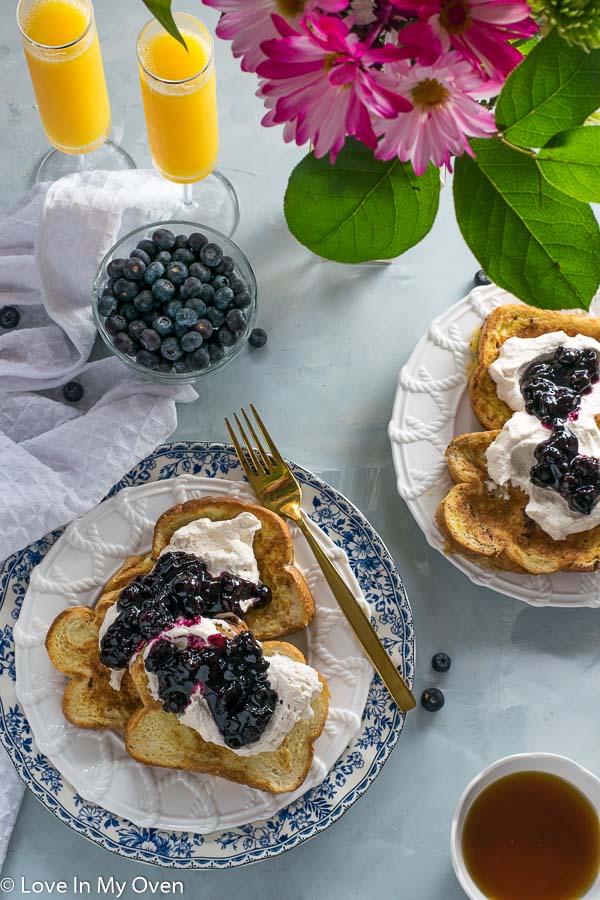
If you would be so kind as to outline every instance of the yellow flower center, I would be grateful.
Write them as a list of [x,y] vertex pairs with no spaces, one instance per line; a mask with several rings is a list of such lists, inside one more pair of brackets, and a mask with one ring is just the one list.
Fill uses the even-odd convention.
[[435,79],[425,79],[413,87],[411,91],[413,100],[416,105],[426,109],[431,109],[444,104],[450,93],[445,86]]
[[440,13],[440,23],[445,30],[452,34],[461,34],[471,26],[472,18],[468,0],[447,0],[443,4]]
[[304,12],[305,4],[305,0],[276,0],[277,7],[281,15],[285,18],[290,19],[298,17]]

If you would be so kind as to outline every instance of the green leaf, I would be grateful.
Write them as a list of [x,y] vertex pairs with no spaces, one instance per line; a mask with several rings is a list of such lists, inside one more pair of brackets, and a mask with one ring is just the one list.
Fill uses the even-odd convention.
[[498,140],[478,140],[471,141],[477,159],[464,155],[457,160],[453,188],[457,221],[466,242],[490,278],[497,284],[533,306],[554,309],[588,307],[600,281],[600,230],[590,207],[558,191],[541,176],[535,158],[507,147]]
[[585,202],[600,202],[600,129],[592,127],[578,127],[560,133],[552,138],[538,153],[538,165],[545,179],[558,189],[572,197]]
[[429,232],[437,214],[440,187],[439,172],[433,165],[420,177],[415,175],[411,165],[396,160],[386,163],[375,159],[372,150],[355,140],[348,140],[332,166],[327,158],[316,159],[313,153],[309,153],[292,172],[285,197],[284,207],[287,223],[293,235],[313,252],[328,259],[346,263],[357,263],[378,259],[389,259],[397,256],[416,244]]
[[168,33],[181,43],[187,51],[187,45],[176,24],[171,11],[171,0],[142,0],[152,14],[158,20]]
[[551,31],[512,72],[505,83],[496,106],[496,122],[499,129],[513,143],[526,148],[543,146],[553,136],[559,132],[583,123],[587,117],[600,106],[600,51],[587,52],[579,47],[567,44],[555,31]]

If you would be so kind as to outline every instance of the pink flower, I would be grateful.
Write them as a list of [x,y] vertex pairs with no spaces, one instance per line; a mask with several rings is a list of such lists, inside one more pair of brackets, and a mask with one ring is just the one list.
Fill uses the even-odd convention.
[[406,55],[425,65],[430,65],[451,47],[457,50],[477,68],[489,77],[504,78],[522,59],[521,52],[508,41],[532,36],[538,29],[525,0],[393,0],[394,4],[407,14],[417,16],[419,21],[403,28],[399,34],[399,40],[406,48]]
[[262,49],[267,58],[258,68],[258,74],[265,79],[259,91],[269,110],[262,123],[266,125],[287,123],[284,133],[285,140],[295,140],[299,144],[312,140],[317,158],[329,153],[332,163],[343,146],[347,135],[352,135],[374,149],[377,141],[371,122],[371,114],[384,118],[396,115],[399,111],[412,109],[410,101],[385,87],[382,82],[382,73],[372,65],[398,59],[399,51],[397,47],[370,48],[351,32],[346,21],[331,15],[305,18],[297,32],[278,17],[274,17],[281,38],[263,42]]
[[280,15],[292,23],[297,23],[306,14],[310,14],[320,10],[324,12],[338,12],[347,8],[349,0],[204,0],[205,4],[224,13],[215,32],[220,38],[232,41],[233,56],[242,58],[241,68],[245,71],[254,72],[265,57],[260,48],[261,42],[279,36],[271,16]]
[[438,167],[445,165],[451,170],[451,155],[473,154],[467,137],[483,137],[495,131],[494,115],[473,98],[481,95],[482,80],[468,62],[451,52],[431,66],[412,65],[403,61],[387,66],[383,84],[409,99],[413,105],[413,110],[399,115],[393,119],[379,119],[374,128],[381,137],[376,153],[377,158],[388,160],[396,156],[403,162],[411,161],[416,175],[424,174],[431,160]]

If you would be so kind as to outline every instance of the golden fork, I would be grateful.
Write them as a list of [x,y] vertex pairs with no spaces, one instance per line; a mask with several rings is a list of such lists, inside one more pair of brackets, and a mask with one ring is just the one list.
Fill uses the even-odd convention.
[[366,653],[401,711],[405,712],[415,707],[416,701],[379,639],[369,619],[362,610],[351,591],[313,535],[301,510],[302,493],[300,485],[277,449],[254,405],[249,405],[269,451],[266,450],[245,410],[240,411],[254,443],[254,449],[237,414],[234,417],[244,448],[227,418],[225,422],[239,460],[250,484],[260,501],[267,509],[284,516],[296,523],[306,538],[341,609]]

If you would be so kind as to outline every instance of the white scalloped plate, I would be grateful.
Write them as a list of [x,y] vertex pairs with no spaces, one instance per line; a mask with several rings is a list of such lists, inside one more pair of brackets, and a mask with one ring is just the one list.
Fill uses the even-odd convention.
[[[401,369],[389,429],[398,490],[431,546],[444,554],[444,540],[435,522],[436,507],[452,485],[444,457],[445,448],[456,435],[482,430],[471,409],[468,395],[466,369],[471,359],[470,344],[474,331],[480,327],[489,313],[498,306],[519,301],[494,285],[476,289],[432,322],[427,334],[419,342],[405,366]],[[457,554],[450,554],[445,558],[469,577],[471,581],[536,606],[579,607],[600,607],[600,573],[562,573],[535,576],[489,570]]]
[[[291,794],[275,796],[218,778],[140,765],[127,755],[122,739],[110,731],[87,731],[73,727],[62,716],[61,701],[66,678],[54,669],[43,646],[47,630],[58,613],[72,605],[93,605],[101,589],[126,556],[149,550],[155,521],[167,508],[192,498],[217,495],[256,500],[247,484],[223,479],[186,475],[124,489],[70,525],[32,573],[29,588],[14,635],[16,648],[17,696],[28,718],[37,746],[84,798],[141,826],[205,834],[223,828],[233,828],[275,813],[323,781],[334,763],[359,730],[373,671],[346,622],[303,536],[294,526],[292,534],[296,559],[315,597],[317,611],[312,624],[294,639],[311,664],[325,676],[331,691],[330,712],[324,732],[317,742],[312,767],[302,786]],[[314,534],[350,584],[361,604],[366,602],[345,554],[315,525]]]

